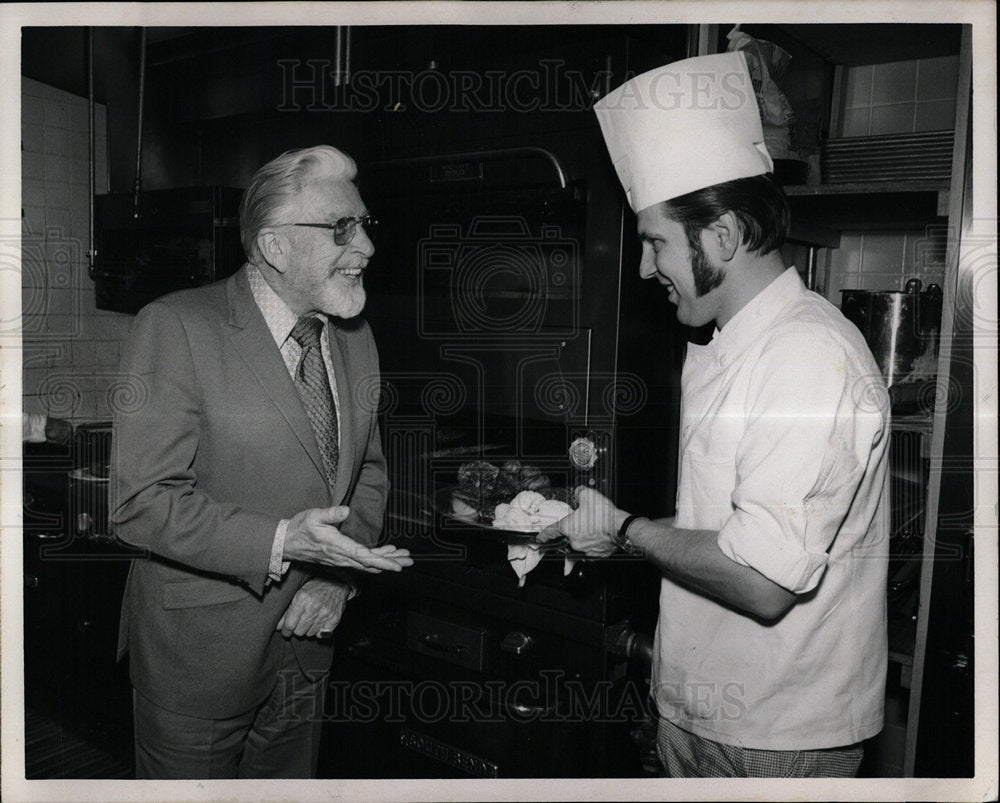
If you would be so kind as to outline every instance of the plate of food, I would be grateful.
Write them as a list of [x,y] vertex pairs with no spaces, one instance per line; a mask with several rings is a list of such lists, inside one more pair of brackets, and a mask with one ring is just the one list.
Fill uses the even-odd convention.
[[459,466],[457,484],[441,488],[435,495],[435,508],[442,516],[465,526],[488,531],[510,541],[531,542],[543,528],[569,515],[573,509],[573,493],[570,489],[553,487],[548,477],[535,467],[512,460],[499,466],[483,461],[470,461]]

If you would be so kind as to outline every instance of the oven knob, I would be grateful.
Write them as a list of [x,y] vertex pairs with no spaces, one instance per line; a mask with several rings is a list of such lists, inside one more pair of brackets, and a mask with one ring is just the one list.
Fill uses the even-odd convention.
[[83,512],[78,514],[77,519],[77,531],[80,533],[88,533],[92,528],[92,518],[89,513]]
[[513,631],[506,634],[500,645],[501,650],[512,653],[516,655],[521,655],[528,651],[533,642],[532,638],[528,635],[519,631]]

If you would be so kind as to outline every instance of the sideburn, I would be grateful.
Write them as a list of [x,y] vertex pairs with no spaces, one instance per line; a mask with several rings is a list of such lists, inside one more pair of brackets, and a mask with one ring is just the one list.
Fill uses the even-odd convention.
[[690,256],[695,287],[698,297],[702,297],[720,286],[725,278],[725,272],[710,265],[701,246],[699,234],[688,235]]

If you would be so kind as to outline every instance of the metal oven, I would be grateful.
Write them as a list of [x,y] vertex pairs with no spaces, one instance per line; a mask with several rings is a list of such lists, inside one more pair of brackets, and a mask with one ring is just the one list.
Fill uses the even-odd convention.
[[[381,352],[380,418],[392,485],[386,538],[413,551],[416,564],[399,575],[371,578],[338,630],[338,655],[327,703],[326,774],[368,777],[569,777],[640,775],[649,769],[648,677],[658,581],[650,566],[631,558],[566,565],[560,554],[547,553],[520,588],[503,539],[444,517],[435,501],[466,460],[535,465],[556,486],[592,485],[623,504],[649,490],[670,498],[675,346],[664,337],[658,369],[643,375],[619,359],[626,339],[653,333],[623,326],[621,312],[637,302],[623,275],[639,257],[622,244],[630,221],[595,128],[475,151],[406,157],[377,164],[366,173],[361,193],[380,222],[375,259],[366,277],[369,299],[366,312]],[[653,432],[629,419],[652,413],[661,417]]]

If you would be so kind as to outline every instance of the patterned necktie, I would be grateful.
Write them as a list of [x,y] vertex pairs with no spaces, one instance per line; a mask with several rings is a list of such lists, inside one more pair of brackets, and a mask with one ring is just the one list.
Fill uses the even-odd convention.
[[335,485],[339,453],[337,416],[328,376],[322,356],[320,336],[324,324],[314,316],[304,316],[298,320],[290,335],[302,347],[302,354],[293,379],[307,413],[319,447],[330,489]]

